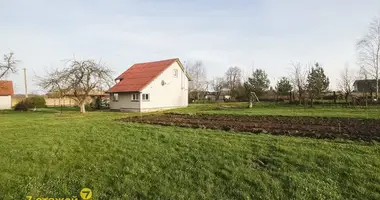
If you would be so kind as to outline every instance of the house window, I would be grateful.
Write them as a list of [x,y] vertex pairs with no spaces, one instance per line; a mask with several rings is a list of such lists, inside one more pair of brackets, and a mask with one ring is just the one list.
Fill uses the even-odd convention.
[[133,94],[132,95],[132,101],[139,101],[139,93],[135,93]]
[[113,95],[113,99],[111,99],[115,102],[119,101],[118,100],[118,93],[113,93],[112,97]]
[[178,78],[178,69],[174,69],[173,72],[173,76],[176,78]]
[[142,94],[142,97],[144,101],[149,101],[150,99],[149,100],[150,96],[149,94]]

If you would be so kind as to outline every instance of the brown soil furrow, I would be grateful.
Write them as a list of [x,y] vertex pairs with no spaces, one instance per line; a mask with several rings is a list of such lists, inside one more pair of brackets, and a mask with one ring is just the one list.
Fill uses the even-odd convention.
[[275,135],[287,135],[320,138],[339,138],[350,139],[373,140],[380,141],[380,120],[368,119],[340,118],[297,117],[275,116],[244,116],[222,115],[204,115],[168,114],[163,115],[155,115],[140,117],[125,118],[123,121],[132,122],[154,124],[169,126],[176,126],[198,128],[202,128],[219,129],[229,131],[235,131],[257,133],[269,133]]

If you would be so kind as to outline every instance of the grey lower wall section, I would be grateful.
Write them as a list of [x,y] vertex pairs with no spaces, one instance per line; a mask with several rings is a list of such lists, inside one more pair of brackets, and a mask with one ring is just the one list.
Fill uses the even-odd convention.
[[153,108],[149,108],[141,109],[141,112],[151,112],[165,110],[180,108],[186,107],[188,106],[177,106],[175,107],[167,107]]
[[178,107],[178,106],[176,107],[168,107],[152,108],[141,109],[135,108],[128,108],[114,109],[110,109],[111,111],[122,112],[150,112],[166,110],[174,109],[179,108],[188,107],[186,106]]
[[123,112],[141,112],[140,108],[120,108],[120,111]]

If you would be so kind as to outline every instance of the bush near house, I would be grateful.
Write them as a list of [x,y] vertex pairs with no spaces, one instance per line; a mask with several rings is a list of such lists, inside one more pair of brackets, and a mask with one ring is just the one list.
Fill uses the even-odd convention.
[[[26,101],[34,108],[34,107],[38,108],[42,108],[46,107],[46,102],[44,97],[42,96],[32,96],[34,97],[30,97],[25,100]],[[29,108],[31,108],[30,106]]]
[[17,103],[14,108],[15,111],[27,111],[33,106],[27,101],[21,101]]
[[28,98],[21,101],[16,104],[14,109],[17,111],[28,111],[30,107],[31,108],[42,108],[46,107],[46,102],[44,97],[42,96],[35,96]]

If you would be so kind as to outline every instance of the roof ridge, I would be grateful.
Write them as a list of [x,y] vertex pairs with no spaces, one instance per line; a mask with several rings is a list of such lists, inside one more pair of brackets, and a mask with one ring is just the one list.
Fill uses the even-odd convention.
[[174,60],[179,60],[179,58],[174,58],[170,59],[160,60],[154,61],[142,62],[138,63],[134,63],[132,66],[140,64],[145,64],[159,62],[164,62]]

